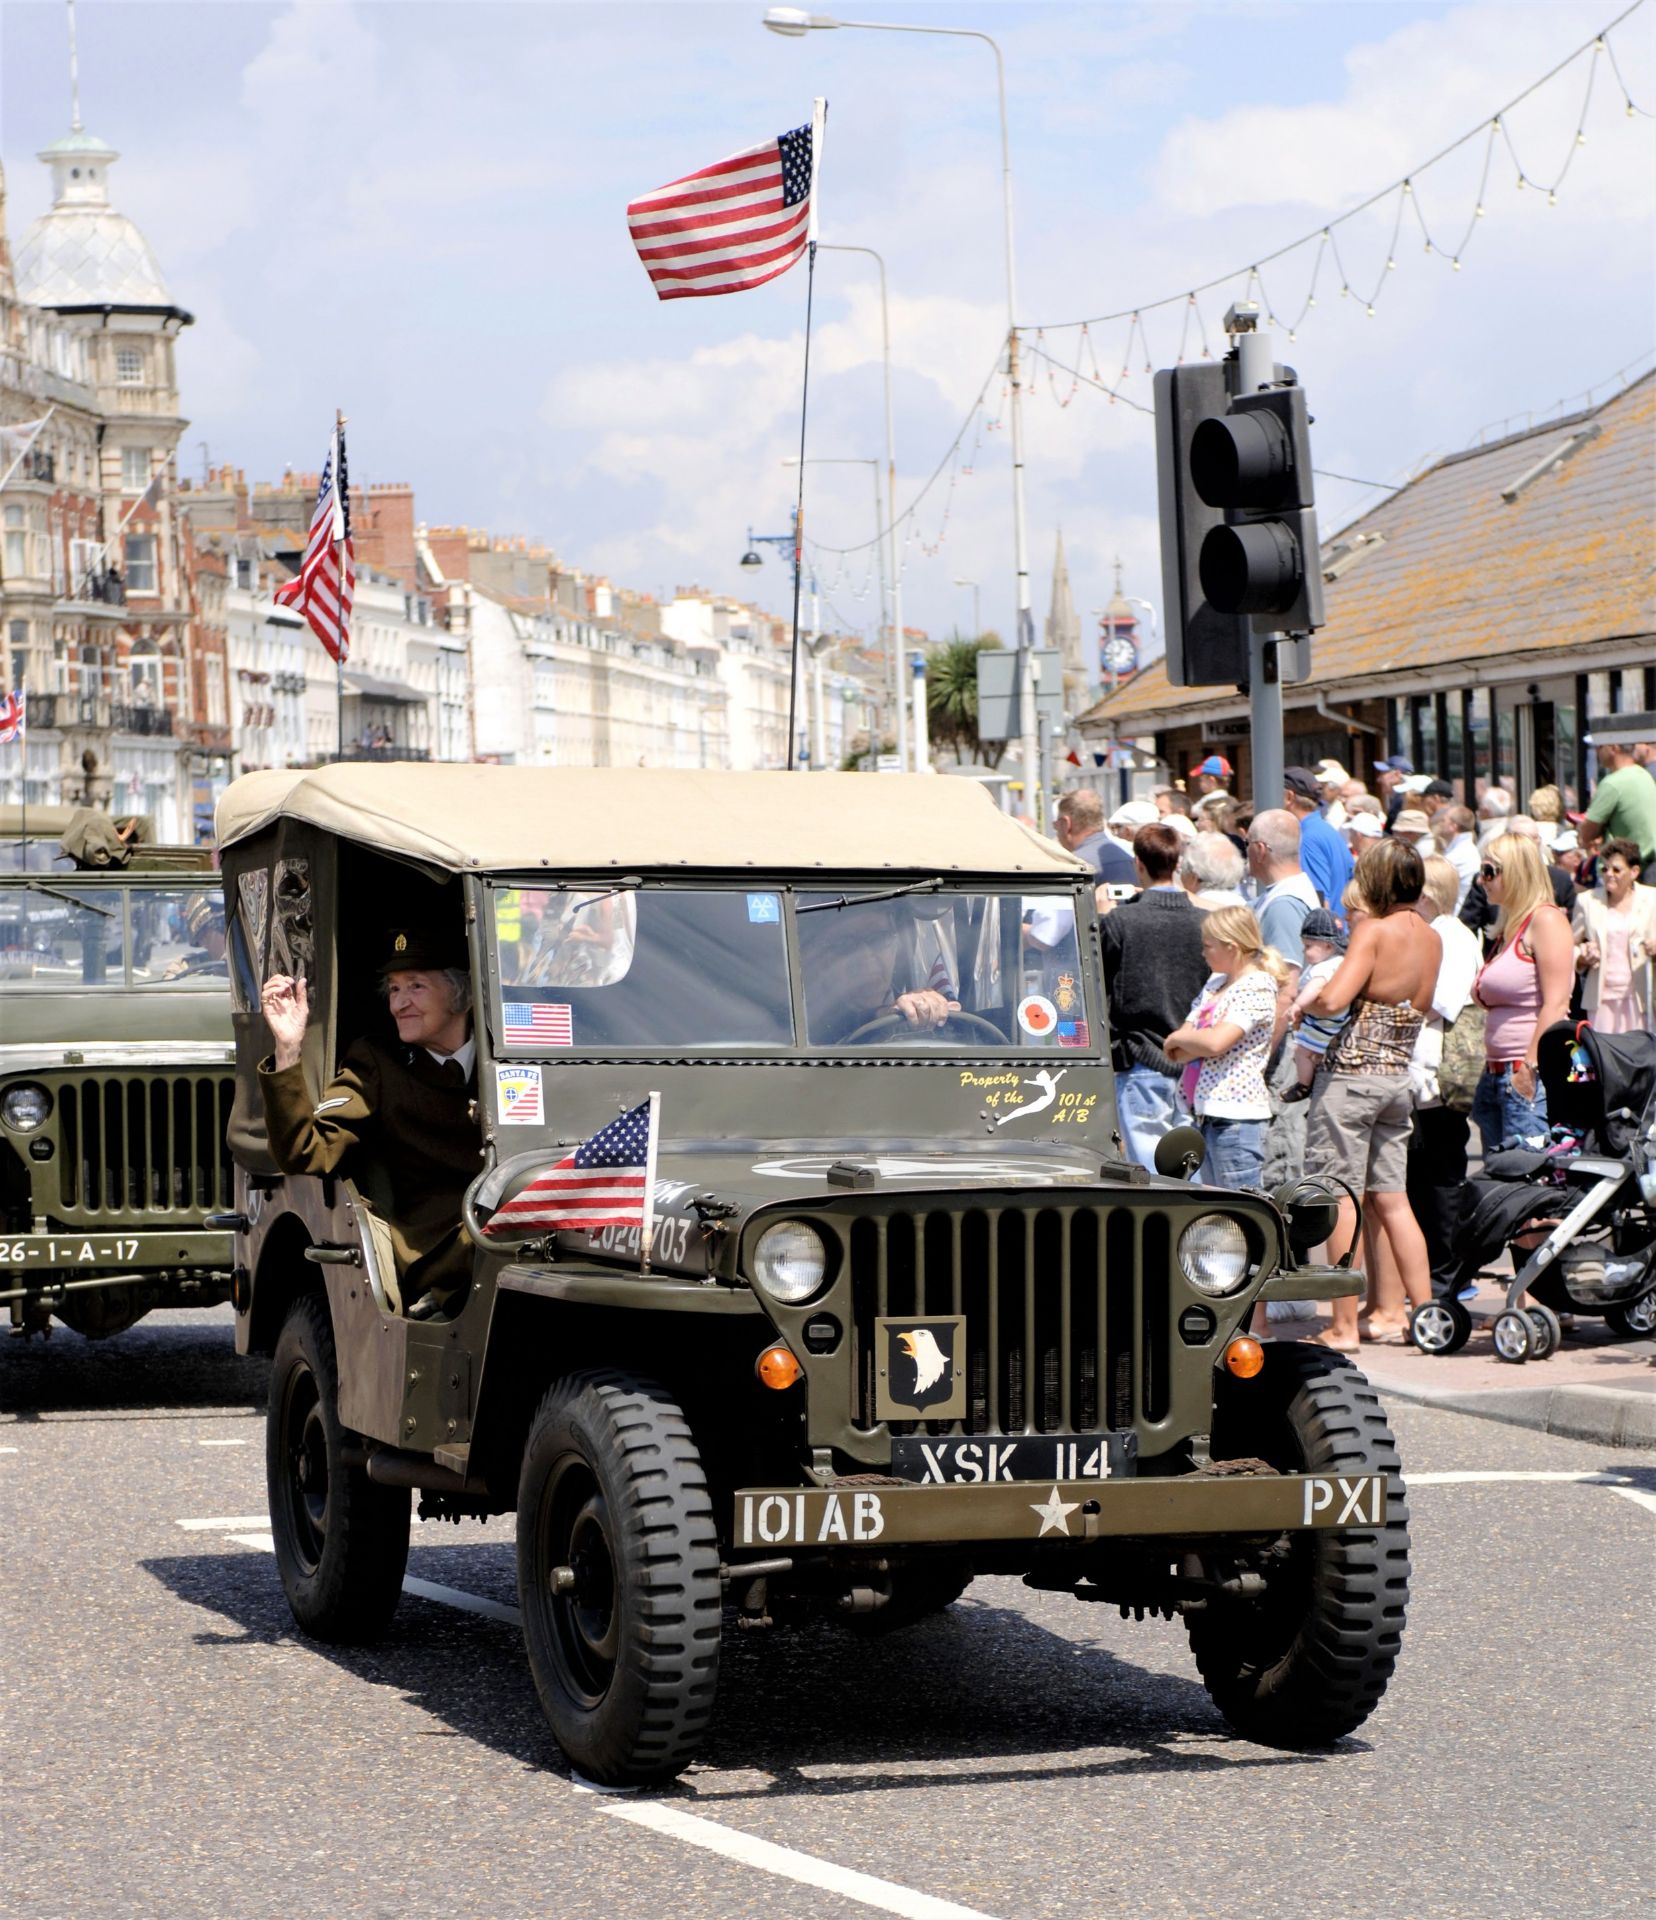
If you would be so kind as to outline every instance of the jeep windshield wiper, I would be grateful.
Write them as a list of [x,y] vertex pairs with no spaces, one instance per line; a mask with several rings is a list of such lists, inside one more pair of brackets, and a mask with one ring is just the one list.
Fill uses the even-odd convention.
[[800,903],[796,907],[796,913],[801,914],[830,910],[841,910],[848,907],[881,902],[918,893],[939,891],[944,883],[939,877],[906,885],[851,896],[847,895]]
[[30,882],[30,890],[41,893],[77,908],[88,910],[105,917],[117,917],[117,910],[99,905],[93,901],[60,891],[51,885],[39,882]]

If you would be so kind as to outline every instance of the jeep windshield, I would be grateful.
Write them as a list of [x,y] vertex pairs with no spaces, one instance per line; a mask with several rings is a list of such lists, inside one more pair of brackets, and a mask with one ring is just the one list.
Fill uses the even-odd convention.
[[930,884],[793,890],[630,886],[494,889],[493,926],[499,985],[493,1026],[503,1052],[667,1050],[680,1053],[877,1049],[886,1052],[1086,1049],[1098,1027],[1076,939],[1076,891],[1053,887],[1039,893]]
[[175,888],[79,886],[69,878],[32,885],[0,887],[0,986],[7,992],[158,987],[226,989],[223,897],[218,885]]

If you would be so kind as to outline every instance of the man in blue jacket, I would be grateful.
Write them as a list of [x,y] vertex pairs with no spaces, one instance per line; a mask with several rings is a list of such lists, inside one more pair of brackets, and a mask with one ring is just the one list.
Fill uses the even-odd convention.
[[1300,864],[1324,905],[1344,926],[1341,896],[1353,876],[1354,864],[1344,836],[1328,824],[1321,811],[1319,785],[1315,774],[1303,766],[1293,766],[1284,771],[1285,808],[1298,819],[1301,835]]

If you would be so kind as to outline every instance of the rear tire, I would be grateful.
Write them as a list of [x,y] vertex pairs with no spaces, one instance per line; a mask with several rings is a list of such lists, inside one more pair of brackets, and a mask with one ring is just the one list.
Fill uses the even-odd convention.
[[1409,1332],[1416,1349],[1440,1357],[1452,1355],[1465,1347],[1473,1330],[1472,1315],[1458,1298],[1436,1297],[1411,1310]]
[[275,1346],[267,1418],[267,1489],[278,1570],[296,1623],[308,1634],[328,1642],[355,1643],[377,1638],[389,1624],[399,1601],[409,1546],[410,1493],[380,1486],[369,1480],[364,1466],[344,1464],[343,1450],[358,1437],[342,1427],[337,1410],[337,1357],[326,1300],[313,1295],[298,1300],[290,1311]]
[[1212,1449],[1215,1460],[1261,1458],[1280,1471],[1338,1475],[1387,1474],[1388,1522],[1380,1528],[1317,1529],[1283,1535],[1263,1598],[1250,1600],[1213,1594],[1201,1610],[1186,1615],[1187,1633],[1205,1686],[1227,1720],[1243,1736],[1277,1748],[1330,1746],[1364,1722],[1385,1692],[1400,1649],[1410,1581],[1407,1502],[1396,1445],[1374,1391],[1360,1372],[1338,1354],[1290,1344],[1267,1345],[1265,1375],[1225,1392],[1216,1415]]
[[693,1759],[714,1708],[723,1616],[719,1546],[707,1480],[684,1413],[660,1385],[625,1373],[606,1371],[574,1375],[549,1389],[532,1421],[521,1466],[517,1515],[518,1588],[527,1656],[540,1702],[559,1745],[575,1770],[602,1785],[649,1784],[673,1778]]
[[1646,1338],[1656,1331],[1656,1289],[1652,1289],[1633,1300],[1604,1308],[1604,1318],[1608,1326],[1621,1338]]

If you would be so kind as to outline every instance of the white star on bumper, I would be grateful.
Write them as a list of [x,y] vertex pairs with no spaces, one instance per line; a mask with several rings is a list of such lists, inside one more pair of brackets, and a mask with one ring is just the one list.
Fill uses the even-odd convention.
[[1079,1508],[1080,1502],[1064,1502],[1060,1500],[1058,1488],[1055,1483],[1048,1501],[1043,1503],[1030,1503],[1032,1511],[1041,1517],[1042,1523],[1037,1537],[1043,1537],[1049,1531],[1055,1531],[1068,1536],[1070,1532],[1067,1515]]

